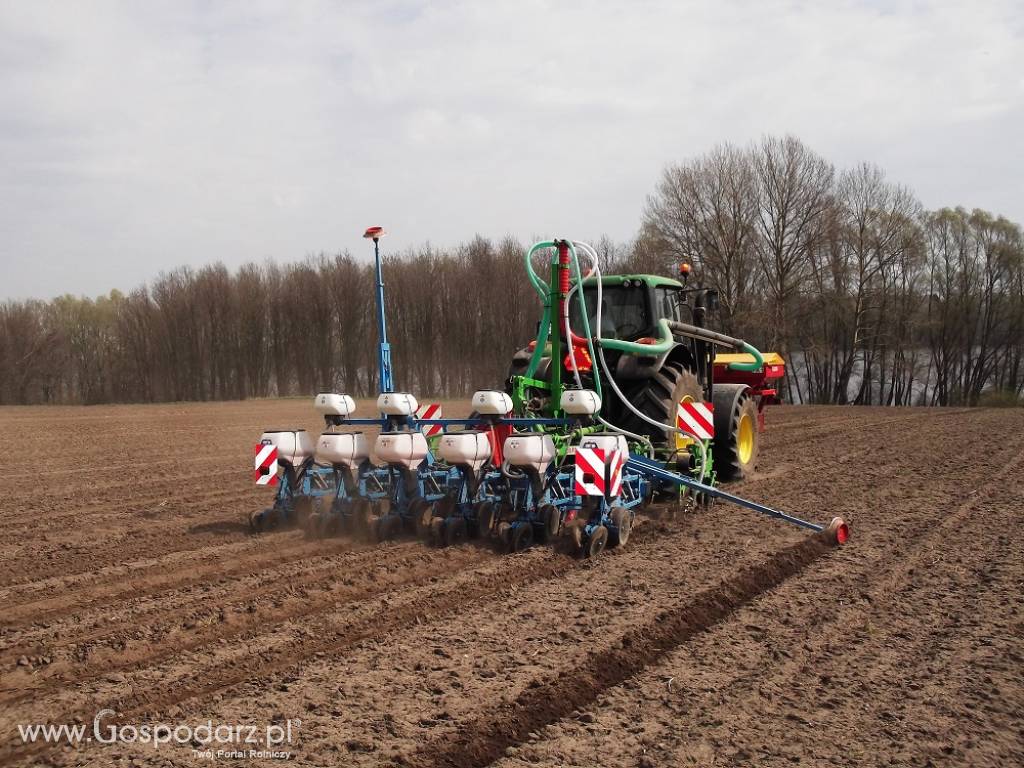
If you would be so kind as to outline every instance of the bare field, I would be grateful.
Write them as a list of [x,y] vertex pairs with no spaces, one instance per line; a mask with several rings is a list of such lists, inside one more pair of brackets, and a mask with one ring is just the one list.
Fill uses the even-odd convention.
[[[644,519],[627,549],[582,562],[541,547],[513,557],[472,545],[439,551],[410,540],[371,547],[339,539],[309,543],[296,531],[251,536],[247,514],[268,504],[272,492],[251,485],[251,446],[264,426],[321,427],[306,399],[217,404],[64,408],[0,408],[0,422],[9,447],[0,554],[0,765],[210,765],[191,745],[23,743],[19,724],[92,722],[98,710],[114,710],[110,724],[293,723],[290,765],[502,766],[859,765],[1018,765],[1024,763],[1024,543],[1024,414],[1019,410],[772,408],[757,477],[734,487],[739,493],[822,522],[841,514],[851,525],[854,539],[843,550],[825,549],[805,533],[723,504],[701,513]],[[240,763],[283,763],[258,757]]]

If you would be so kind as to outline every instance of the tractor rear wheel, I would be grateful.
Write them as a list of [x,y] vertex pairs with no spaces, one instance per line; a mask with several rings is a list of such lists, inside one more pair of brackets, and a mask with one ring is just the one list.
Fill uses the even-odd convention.
[[[703,402],[703,390],[695,374],[678,362],[668,360],[657,373],[642,382],[626,393],[630,403],[651,420],[675,428],[678,406],[684,402]],[[677,451],[684,451],[689,440],[676,432],[660,430],[637,416],[627,408],[620,417],[621,426],[628,431],[649,435],[654,444],[670,447]]]
[[755,468],[758,451],[758,415],[756,402],[750,395],[749,388],[741,384],[715,384],[713,396],[715,437],[714,444],[714,465],[719,481],[738,481],[750,476]]

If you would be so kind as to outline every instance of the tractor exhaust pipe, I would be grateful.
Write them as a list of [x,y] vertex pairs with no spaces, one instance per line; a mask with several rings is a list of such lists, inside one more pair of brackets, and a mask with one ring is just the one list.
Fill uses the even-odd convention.
[[743,340],[703,328],[678,321],[668,321],[669,328],[675,333],[722,346],[726,346],[738,350],[743,350],[747,345]]

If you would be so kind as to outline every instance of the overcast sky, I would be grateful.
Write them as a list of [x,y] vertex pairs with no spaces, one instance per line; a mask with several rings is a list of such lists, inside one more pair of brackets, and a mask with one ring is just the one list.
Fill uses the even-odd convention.
[[320,251],[369,253],[360,235],[366,226],[382,224],[392,233],[384,245],[453,244],[479,234],[632,238],[662,166],[704,152],[723,139],[746,144],[766,133],[795,133],[840,167],[869,159],[917,192],[925,206],[983,207],[1024,223],[1024,4],[1008,2],[528,2],[78,2],[0,1],[0,299],[98,293],[135,286],[176,265],[298,259]]

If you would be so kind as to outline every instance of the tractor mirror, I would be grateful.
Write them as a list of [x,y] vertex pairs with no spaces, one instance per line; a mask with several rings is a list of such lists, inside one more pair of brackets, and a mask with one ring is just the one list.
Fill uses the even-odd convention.
[[706,294],[706,302],[705,304],[708,310],[714,311],[718,310],[720,302],[719,301],[719,295],[717,290],[708,290]]

